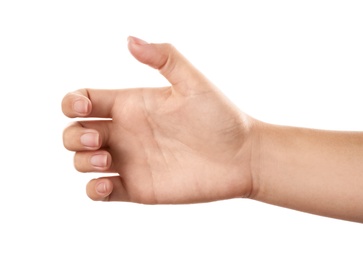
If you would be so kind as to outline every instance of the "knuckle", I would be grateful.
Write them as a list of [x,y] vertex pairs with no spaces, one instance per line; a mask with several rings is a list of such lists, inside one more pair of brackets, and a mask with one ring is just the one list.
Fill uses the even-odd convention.
[[73,162],[74,166],[74,167],[78,172],[82,172],[82,173],[86,172],[86,170],[82,161],[82,157],[79,153],[75,153]]
[[69,134],[69,128],[65,128],[62,135],[63,143],[64,147],[68,150],[71,150],[72,146],[72,142],[70,140],[68,132]]
[[74,148],[74,140],[73,136],[72,131],[74,124],[72,124],[74,123],[70,124],[66,127],[64,129],[62,135],[63,144],[66,149],[72,151]]

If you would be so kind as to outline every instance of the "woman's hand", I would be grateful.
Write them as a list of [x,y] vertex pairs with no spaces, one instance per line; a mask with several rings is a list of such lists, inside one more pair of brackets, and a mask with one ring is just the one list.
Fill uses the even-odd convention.
[[253,119],[242,113],[224,96],[170,44],[150,44],[130,36],[128,47],[133,56],[138,60],[156,69],[170,82],[171,87],[155,88],[106,90],[83,89],[67,94],[62,101],[63,113],[69,117],[95,117],[112,120],[81,121],[75,122],[64,130],[63,140],[66,148],[76,152],[74,162],[76,169],[82,172],[118,173],[115,175],[91,180],[87,186],[87,194],[92,200],[125,201],[150,204],[163,203],[188,203],[203,202],[240,197],[246,197],[251,194],[252,182],[250,165],[252,144],[250,136]]

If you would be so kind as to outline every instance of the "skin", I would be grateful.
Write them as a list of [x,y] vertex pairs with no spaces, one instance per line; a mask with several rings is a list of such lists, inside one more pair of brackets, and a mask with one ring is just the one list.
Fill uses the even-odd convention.
[[106,90],[82,89],[67,94],[62,101],[62,111],[67,117],[97,118],[101,120],[80,120],[65,128],[63,136],[64,147],[75,152],[74,164],[77,171],[115,173],[115,176],[107,176],[91,180],[85,189],[92,200],[113,201],[123,201],[150,204],[196,203],[235,198],[249,198],[310,213],[363,223],[363,132],[335,132],[274,125],[264,123],[245,114],[232,103],[202,74],[170,44],[150,44],[134,37],[129,37],[128,46],[131,53],[137,60],[158,70],[170,83],[171,87],[155,88]]

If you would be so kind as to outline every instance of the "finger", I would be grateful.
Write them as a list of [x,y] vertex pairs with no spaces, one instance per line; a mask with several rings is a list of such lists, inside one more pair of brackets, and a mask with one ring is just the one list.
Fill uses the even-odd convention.
[[106,147],[108,145],[109,135],[109,126],[111,123],[111,121],[85,121],[83,122],[75,122],[71,123],[68,127],[64,129],[63,134],[63,143],[65,148],[71,151],[97,150],[102,147]]
[[96,201],[130,201],[126,190],[123,185],[122,180],[119,176],[114,176],[110,177],[104,177],[92,180],[87,184],[86,191],[89,198]]
[[160,72],[173,86],[177,90],[185,94],[206,91],[210,84],[201,84],[207,81],[206,77],[202,74],[180,53],[171,44],[150,44],[138,38],[130,36],[128,39],[128,46],[131,53],[137,60],[154,68],[159,70]]
[[104,150],[98,150],[96,151],[95,151],[76,152],[74,158],[74,165],[76,169],[80,172],[114,172],[114,171],[111,166],[112,164],[112,158],[109,152]]
[[82,89],[69,93],[65,95],[62,101],[62,110],[65,115],[72,118],[77,117],[87,117],[112,118],[112,109],[114,104],[115,98],[115,90],[86,89]]

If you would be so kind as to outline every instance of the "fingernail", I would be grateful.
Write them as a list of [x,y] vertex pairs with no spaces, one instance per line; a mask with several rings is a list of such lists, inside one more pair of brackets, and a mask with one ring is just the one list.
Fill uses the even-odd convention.
[[80,138],[80,143],[87,147],[98,147],[99,145],[99,134],[97,133],[84,133]]
[[149,43],[143,40],[133,36],[129,36],[128,39],[129,42],[139,45],[145,45],[149,44]]
[[99,194],[103,194],[107,193],[107,189],[108,190],[106,182],[99,182],[96,186],[96,190]]
[[90,162],[93,166],[98,167],[106,167],[107,165],[107,155],[103,154],[99,154],[97,155],[93,155],[90,160]]
[[87,114],[88,110],[88,103],[83,100],[78,100],[74,102],[73,107],[74,111],[80,114]]

